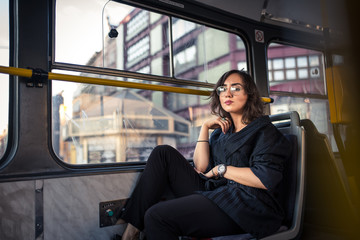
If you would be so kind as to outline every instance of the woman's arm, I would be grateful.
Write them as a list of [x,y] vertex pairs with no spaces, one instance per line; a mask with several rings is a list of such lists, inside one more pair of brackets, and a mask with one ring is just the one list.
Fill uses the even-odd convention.
[[208,143],[209,137],[209,128],[205,125],[203,124],[201,128],[197,143],[195,149],[193,159],[195,167],[197,171],[202,173],[205,172],[207,167],[209,163],[209,159],[210,155],[209,150],[209,141]]
[[260,180],[251,170],[249,167],[244,167],[240,168],[240,167],[227,166],[227,170],[225,174],[224,173],[224,177],[230,180],[232,180],[244,185],[257,188],[266,189],[267,189]]
[[[227,169],[223,177],[234,181],[247,186],[264,189],[267,189],[260,180],[251,170],[249,167],[241,167],[227,166]],[[209,178],[214,177],[218,177],[218,166],[216,166],[211,170],[204,175]],[[216,176],[213,175],[215,174]]]
[[224,133],[227,132],[231,124],[229,120],[224,120],[218,117],[218,118],[209,119],[202,125],[194,153],[193,160],[197,171],[203,173],[205,172],[209,163],[210,153],[209,142],[209,130],[212,129],[221,128]]

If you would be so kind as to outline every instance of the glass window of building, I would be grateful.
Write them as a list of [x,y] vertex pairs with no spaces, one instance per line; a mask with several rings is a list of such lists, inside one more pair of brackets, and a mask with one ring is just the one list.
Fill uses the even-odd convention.
[[289,58],[285,58],[285,66],[288,70],[290,68],[294,68],[296,67],[295,62],[295,58],[293,57],[287,57]]
[[143,11],[139,10],[141,11],[136,11],[137,13],[133,15],[134,16],[130,18],[126,26],[126,39],[128,40],[132,38],[142,31],[148,27],[149,23],[149,15],[150,15],[148,11]]
[[274,80],[281,81],[279,80],[284,80],[284,72],[282,71],[277,71],[279,70],[275,71],[274,72]]
[[[241,37],[237,35],[178,18],[168,16],[114,2],[98,0],[95,5],[85,4],[95,11],[87,16],[82,15],[84,3],[72,2],[70,9],[64,0],[57,0],[56,5],[56,62],[70,63],[101,68],[109,68],[165,77],[169,79],[169,83],[152,81],[140,78],[106,76],[102,74],[71,72],[71,74],[91,77],[106,78],[137,83],[170,85],[174,77],[185,84],[180,86],[186,89],[186,83],[193,81],[215,83],[225,71],[232,69],[248,69],[245,45]],[[69,164],[96,164],[146,161],[149,154],[154,147],[160,144],[168,144],[174,146],[187,158],[192,158],[197,138],[203,121],[211,115],[207,96],[203,96],[147,90],[52,81],[52,120],[53,132],[52,141],[54,151],[60,159]],[[69,34],[85,23],[92,26],[90,33],[86,33],[87,37]],[[81,60],[74,57],[74,49],[86,52]],[[70,74],[70,72],[55,69],[52,71]],[[103,23],[93,22],[102,19]],[[118,35],[110,35],[116,31]],[[85,51],[85,45],[90,45]],[[85,44],[84,40],[90,38]]]
[[276,58],[278,59],[273,59],[273,69],[283,69],[284,67],[284,59],[282,59]]
[[311,56],[309,56],[309,62],[310,66],[319,66],[320,64],[319,56],[315,55]]
[[296,71],[294,70],[286,70],[286,79],[291,80],[296,79]]
[[176,72],[180,73],[188,70],[188,69],[196,66],[196,60],[197,52],[196,54],[197,49],[195,45],[190,45],[192,46],[186,46],[186,48],[184,49],[178,49],[181,50],[177,53],[175,53],[174,60],[174,68]]
[[203,82],[215,83],[222,74],[223,73],[231,69],[242,69],[247,70],[246,55],[245,45],[242,39],[237,35],[202,25],[193,23],[182,19],[173,18],[172,28],[174,56],[174,77],[181,79],[186,79],[197,80]]
[[300,79],[307,79],[308,77],[308,69],[299,69],[298,71],[298,75]]
[[189,21],[185,21],[177,18],[173,18],[173,25],[172,27],[174,31],[173,32],[173,41],[175,41],[179,39],[188,33],[192,31],[196,28],[198,27],[197,24],[194,23]]
[[[274,102],[270,106],[271,114],[280,113],[290,111],[297,111],[301,118],[307,118],[313,121],[319,131],[327,135],[331,141],[333,149],[336,150],[336,145],[334,140],[332,126],[330,122],[330,116],[325,83],[324,56],[322,52],[275,43],[269,45],[267,53],[268,61],[274,61],[279,59],[284,59],[285,63],[282,69],[268,68],[268,75],[274,78],[269,77],[270,89],[270,96],[274,98]],[[278,72],[285,72],[282,75]],[[285,77],[282,80],[280,76]]]
[[127,53],[127,66],[130,67],[140,61],[147,57],[149,54],[150,45],[149,42],[149,36],[146,36],[137,42],[133,45],[128,48]]
[[[9,75],[5,74],[0,74],[0,80],[1,84],[0,93],[0,159],[3,157],[8,145],[8,127],[9,121],[8,123],[9,115]],[[1,21],[0,28],[0,66],[9,66],[9,1],[5,0],[6,1],[0,1],[0,23]]]
[[307,67],[308,65],[308,57],[306,56],[299,56],[301,57],[297,57],[297,66],[300,67]]

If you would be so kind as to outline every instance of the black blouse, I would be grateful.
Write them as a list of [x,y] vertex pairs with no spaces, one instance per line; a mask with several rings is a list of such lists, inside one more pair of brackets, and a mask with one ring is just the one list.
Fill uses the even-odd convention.
[[273,190],[282,179],[283,162],[290,157],[291,147],[288,141],[271,122],[268,116],[262,116],[253,121],[239,132],[232,133],[232,128],[224,135],[220,129],[216,129],[212,134],[210,138],[210,160],[209,169],[221,163],[237,167],[249,167],[252,171],[261,181],[268,190],[246,186],[230,180],[224,181],[220,184],[216,184],[213,190],[199,192],[215,203],[229,215],[242,229],[256,237],[260,238],[276,232],[280,227],[284,217],[284,211],[275,197],[274,198]]

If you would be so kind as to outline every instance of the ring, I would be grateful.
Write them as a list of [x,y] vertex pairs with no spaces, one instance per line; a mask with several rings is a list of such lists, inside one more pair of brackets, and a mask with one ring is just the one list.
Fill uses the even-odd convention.
[[221,119],[224,121],[226,121],[226,118],[224,117]]

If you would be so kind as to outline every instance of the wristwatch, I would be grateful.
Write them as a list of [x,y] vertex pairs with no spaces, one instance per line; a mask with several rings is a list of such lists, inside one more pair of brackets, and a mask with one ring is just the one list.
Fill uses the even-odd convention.
[[220,164],[219,166],[218,164],[218,169],[217,170],[220,177],[223,177],[226,172],[227,168],[225,164]]

